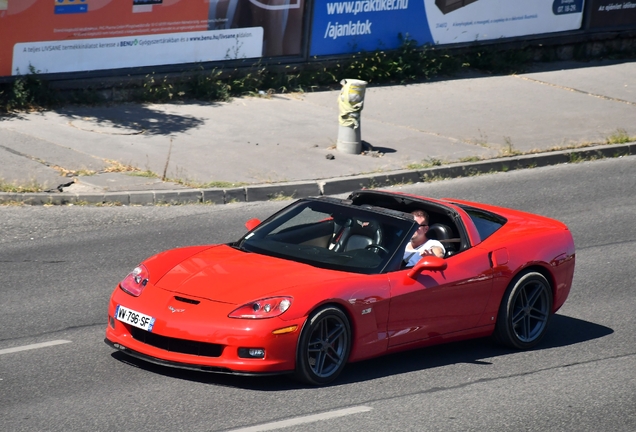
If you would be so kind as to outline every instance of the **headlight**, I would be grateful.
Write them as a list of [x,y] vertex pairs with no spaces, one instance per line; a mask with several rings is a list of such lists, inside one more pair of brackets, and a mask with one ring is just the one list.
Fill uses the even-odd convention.
[[287,310],[288,310],[292,302],[292,297],[274,297],[259,300],[248,303],[238,308],[228,315],[230,318],[259,319],[270,318],[279,316]]
[[132,272],[128,274],[120,284],[120,288],[126,292],[136,297],[140,295],[147,284],[148,283],[149,273],[144,265],[138,265]]

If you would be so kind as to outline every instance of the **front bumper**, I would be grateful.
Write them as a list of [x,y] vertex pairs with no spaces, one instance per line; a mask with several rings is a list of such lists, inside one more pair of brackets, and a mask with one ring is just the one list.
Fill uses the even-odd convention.
[[[174,294],[154,287],[147,287],[140,297],[134,297],[116,288],[110,300],[105,340],[108,345],[130,356],[153,363],[172,367],[209,372],[243,375],[279,374],[292,372],[295,368],[297,343],[304,319],[284,321],[279,318],[261,319],[234,319],[227,316],[236,306],[202,299],[196,306],[183,303],[176,304]],[[118,304],[155,318],[155,323],[150,333],[113,318]],[[265,349],[264,358],[250,358],[239,354],[239,349]],[[274,330],[297,325],[297,330],[282,334],[273,334]]]

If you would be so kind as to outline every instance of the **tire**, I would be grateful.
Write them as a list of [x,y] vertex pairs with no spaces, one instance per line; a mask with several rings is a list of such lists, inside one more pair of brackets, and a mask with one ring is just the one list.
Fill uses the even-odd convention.
[[496,340],[502,344],[510,347],[523,350],[532,348],[538,344],[546,333],[552,313],[553,296],[550,284],[544,276],[536,272],[527,272],[516,277],[506,291],[499,309],[494,335]]
[[296,369],[296,378],[305,383],[313,385],[325,385],[336,379],[346,365],[350,353],[351,343],[351,328],[347,316],[338,308],[331,306],[325,306],[313,312],[309,317],[302,331],[297,348]]

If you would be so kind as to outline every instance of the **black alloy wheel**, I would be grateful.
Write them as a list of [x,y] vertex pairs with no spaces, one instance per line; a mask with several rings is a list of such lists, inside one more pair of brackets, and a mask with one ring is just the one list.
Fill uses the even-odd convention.
[[518,349],[529,349],[537,345],[546,333],[548,325],[552,312],[553,298],[550,284],[544,276],[537,272],[527,272],[516,277],[507,290],[501,303],[494,335],[499,342],[510,347]]
[[308,319],[300,336],[297,353],[296,377],[303,382],[314,385],[325,385],[336,379],[343,369],[347,362],[351,346],[351,330],[348,318],[341,310],[333,306],[325,306],[312,313]]

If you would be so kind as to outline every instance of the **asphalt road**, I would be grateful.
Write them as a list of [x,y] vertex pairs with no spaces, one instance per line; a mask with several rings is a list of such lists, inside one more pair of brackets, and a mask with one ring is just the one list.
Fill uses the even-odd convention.
[[349,365],[337,382],[328,388],[306,388],[284,377],[248,378],[202,374],[165,368],[127,359],[103,343],[108,297],[118,281],[144,257],[173,246],[230,241],[244,232],[243,222],[252,217],[263,218],[286,203],[272,202],[219,206],[133,207],[0,207],[0,429],[8,431],[149,431],[274,430],[285,426],[294,431],[385,430],[472,431],[546,431],[635,431],[636,425],[636,297],[633,290],[636,255],[636,156],[406,186],[400,189],[435,197],[451,196],[513,207],[557,218],[570,225],[577,248],[577,265],[573,290],[538,349],[524,353],[504,349],[485,339],[428,348]]

